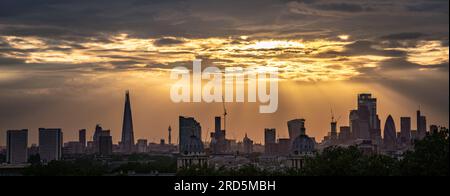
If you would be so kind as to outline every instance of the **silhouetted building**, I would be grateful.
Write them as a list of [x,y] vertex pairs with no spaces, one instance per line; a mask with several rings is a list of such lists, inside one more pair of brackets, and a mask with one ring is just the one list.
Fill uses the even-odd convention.
[[179,128],[180,140],[179,147],[180,155],[177,159],[177,168],[188,168],[194,166],[198,166],[202,167],[207,165],[207,157],[204,151],[203,141],[202,143],[201,139],[201,127],[199,123],[193,118],[179,117]]
[[40,157],[42,162],[47,163],[54,160],[60,160],[62,156],[63,136],[62,130],[58,128],[54,129],[51,129],[39,128],[39,151]]
[[330,137],[331,141],[336,142],[338,138],[337,127],[337,122],[333,120],[332,119],[331,126]]
[[431,125],[430,128],[430,132],[431,134],[435,134],[439,132],[439,126],[435,125]]
[[292,142],[292,146],[291,146],[289,155],[287,158],[287,166],[290,168],[298,169],[302,169],[305,165],[306,161],[307,158],[312,156],[314,155],[315,147],[315,141],[306,134],[306,128],[304,134],[302,134],[298,136]]
[[371,94],[358,94],[358,106],[357,110],[352,110],[350,114],[350,126],[351,132],[353,139],[358,140],[372,140],[372,143],[377,144],[381,143],[381,135],[380,122],[379,118],[377,114],[377,99],[373,98]]
[[99,154],[103,156],[108,156],[112,154],[113,150],[112,136],[108,135],[101,135],[99,138]]
[[276,146],[277,148],[276,139],[276,129],[270,129],[266,128],[264,132],[265,137],[265,153],[271,155],[276,154],[277,151]]
[[[105,155],[110,155],[109,151],[108,140],[111,139],[111,149],[112,147],[112,139],[111,135],[110,132],[112,131],[108,130],[104,130],[100,125],[96,125],[95,131],[94,134],[93,148],[93,153]],[[100,142],[101,137],[105,137],[103,139],[103,143]],[[111,137],[111,138],[109,138],[107,137]],[[100,149],[101,147],[102,149],[102,150]],[[103,145],[102,147],[100,146]]]
[[291,145],[291,140],[286,138],[280,138],[282,139],[278,139],[277,150],[277,154],[281,156],[285,156],[289,155],[289,153]]
[[340,142],[344,142],[344,143],[349,141],[350,139],[351,141],[351,136],[350,127],[348,126],[341,126],[340,129],[339,136],[339,140]]
[[134,135],[133,124],[131,107],[129,91],[126,92],[125,101],[125,105],[123,118],[123,122],[122,135],[121,144],[122,152],[125,153],[133,153],[135,144],[134,141]]
[[187,153],[189,142],[193,141],[192,136],[193,136],[199,140],[201,144],[201,127],[200,123],[195,120],[194,118],[188,117],[184,117],[180,116],[179,119],[179,149],[180,153]]
[[369,125],[370,129],[380,129],[379,121],[377,113],[377,99],[372,97],[372,95],[370,94],[362,94],[358,95],[358,110],[361,108],[366,108],[368,113],[368,117]]
[[22,130],[8,130],[7,133],[7,142],[6,140],[7,145],[6,162],[10,164],[18,164],[27,163],[28,159],[28,152],[27,154],[28,146],[28,132],[27,128]]
[[63,155],[76,155],[83,154],[84,152],[84,148],[82,144],[78,141],[72,141],[64,144],[63,151]]
[[221,123],[221,118],[222,117],[219,116],[215,117],[215,129],[214,133],[211,133],[211,145],[210,143],[211,150],[213,154],[221,154],[225,153],[229,151],[229,141],[227,141],[226,136],[226,130],[222,130]]
[[86,129],[82,129],[80,130],[79,131],[79,142],[84,150],[85,146],[86,148]]
[[391,115],[389,115],[386,121],[384,129],[384,148],[389,151],[392,151],[396,149],[396,142],[397,140],[396,135],[397,137],[395,123]]
[[147,140],[143,139],[139,139],[137,142],[136,147],[137,145],[137,152],[140,153],[145,153],[147,152],[148,142]]
[[426,117],[421,115],[421,111],[419,109],[417,112],[417,129],[418,139],[422,139],[426,136],[427,128]]
[[249,154],[253,153],[253,140],[250,139],[247,135],[246,133],[245,136],[243,140],[243,144],[244,152],[245,154]]
[[289,139],[293,140],[300,135],[305,134],[305,119],[295,119],[287,122],[288,126]]
[[401,117],[400,122],[401,120],[401,128],[400,132],[399,143],[403,145],[409,145],[411,141],[411,118],[409,117]]
[[370,138],[370,128],[369,124],[368,117],[367,109],[362,108],[358,110],[352,110],[350,113],[350,125],[352,136],[355,139],[362,139],[369,140]]

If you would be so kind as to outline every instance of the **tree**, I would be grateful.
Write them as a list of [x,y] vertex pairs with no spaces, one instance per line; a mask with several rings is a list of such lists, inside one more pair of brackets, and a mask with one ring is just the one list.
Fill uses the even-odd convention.
[[414,151],[408,152],[405,155],[403,160],[399,164],[399,171],[398,175],[407,176],[449,176],[449,167],[450,163],[449,158],[449,130],[446,128],[442,128],[439,132],[428,135],[421,141],[416,141],[415,144]]

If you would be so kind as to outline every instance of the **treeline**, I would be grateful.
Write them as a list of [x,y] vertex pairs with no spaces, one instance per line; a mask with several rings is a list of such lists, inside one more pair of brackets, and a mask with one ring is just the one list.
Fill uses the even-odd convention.
[[400,160],[383,155],[364,155],[358,148],[354,147],[345,148],[341,147],[331,147],[324,149],[321,153],[317,153],[315,157],[307,160],[304,168],[298,170],[270,171],[262,169],[249,165],[236,170],[222,168],[218,169],[208,168],[192,168],[179,171],[176,175],[183,176],[448,176],[450,163],[449,158],[449,129],[441,129],[439,132],[430,134],[422,140],[415,143],[414,150],[404,154]]
[[136,154],[134,155],[130,155],[125,157],[116,155],[111,158],[113,162],[111,160],[105,161],[97,159],[91,156],[84,157],[73,160],[53,161],[47,164],[35,163],[30,166],[31,167],[26,168],[22,174],[26,176],[94,176],[117,175],[128,175],[129,173],[138,174],[163,173],[176,173],[176,158],[164,156],[154,156],[142,154]]

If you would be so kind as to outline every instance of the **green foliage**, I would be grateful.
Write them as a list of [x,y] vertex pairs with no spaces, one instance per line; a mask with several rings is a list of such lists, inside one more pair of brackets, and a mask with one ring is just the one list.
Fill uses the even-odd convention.
[[426,137],[422,140],[416,142],[415,147],[413,152],[409,152],[405,154],[404,158],[399,164],[399,175],[406,176],[449,176],[449,167],[450,163],[449,158],[449,129],[442,128],[438,133],[435,133]]
[[53,161],[47,164],[48,165],[36,164],[31,166],[26,169],[23,174],[27,176],[101,176],[107,173],[107,167],[103,163],[89,159],[80,159],[73,161]]
[[243,166],[238,169],[230,169],[223,167],[217,169],[209,167],[191,167],[182,169],[177,172],[178,177],[179,176],[271,176],[276,174],[256,167],[252,165],[246,165],[244,166]]
[[323,152],[308,160],[307,161],[304,168],[299,172],[301,175],[312,176],[388,176],[392,174],[395,168],[396,161],[392,158],[382,155],[365,155],[354,146],[348,148],[336,147],[330,147],[323,150]]
[[40,155],[38,154],[34,155],[30,155],[28,159],[28,163],[32,164],[33,165],[40,164],[41,158],[40,160]]
[[137,173],[141,173],[145,174],[157,171],[159,173],[175,173],[177,168],[176,163],[176,159],[172,157],[162,156],[136,155],[138,154],[134,155],[131,155],[128,159],[128,163],[122,165],[118,168],[113,171],[118,172],[123,172],[127,173],[129,171],[133,171]]

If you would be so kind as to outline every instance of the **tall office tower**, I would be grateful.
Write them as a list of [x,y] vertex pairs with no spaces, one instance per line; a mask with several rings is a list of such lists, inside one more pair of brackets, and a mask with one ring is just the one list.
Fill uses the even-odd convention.
[[[108,130],[104,130],[100,125],[96,125],[93,141],[93,152],[99,154],[105,155],[109,155],[108,152],[108,143],[110,139],[111,141],[111,149],[112,147],[112,137],[110,133],[112,131]],[[100,140],[103,139],[103,141]]]
[[266,128],[264,133],[265,145],[265,153],[268,154],[274,154],[276,151],[276,129],[270,129]]
[[349,117],[350,119],[350,125],[352,137],[354,139],[360,139],[369,140],[371,135],[370,128],[368,112],[366,108],[362,107],[357,110],[352,110]]
[[351,135],[350,128],[349,126],[341,126],[340,129],[338,140],[339,138],[340,142],[346,142],[351,139]]
[[405,145],[410,144],[411,138],[411,118],[409,117],[401,117],[401,128],[399,141],[400,143]]
[[122,152],[127,153],[132,153],[135,145],[134,140],[133,124],[132,117],[131,105],[130,100],[129,91],[126,91],[125,102],[124,114],[123,119],[122,138],[121,142]]
[[82,148],[85,148],[86,146],[86,129],[83,129],[79,130],[79,143],[81,144]]
[[39,152],[41,160],[41,161],[45,162],[49,162],[55,160],[60,160],[62,156],[63,132],[59,128],[53,129],[51,129],[39,128]]
[[292,142],[295,138],[296,138],[301,135],[305,135],[305,119],[295,119],[287,122],[288,126],[289,140],[290,138]]
[[397,136],[395,124],[393,119],[391,115],[389,115],[386,121],[384,129],[384,145],[385,149],[390,150],[395,150],[396,146]]
[[358,110],[361,108],[367,108],[369,124],[370,129],[378,129],[381,127],[378,127],[377,107],[377,99],[372,97],[372,95],[370,94],[359,94],[358,97]]
[[216,116],[218,117],[215,117],[215,129],[214,133],[211,134],[212,138],[211,143],[211,147],[210,145],[213,154],[221,154],[227,152],[228,148],[227,145],[226,134],[226,130],[222,130],[221,123],[222,118],[220,116]]
[[330,139],[334,141],[336,141],[338,139],[337,126],[337,122],[333,120],[332,120],[331,124]]
[[417,112],[417,129],[418,139],[422,139],[426,136],[427,128],[426,117],[421,115],[421,111],[419,109]]
[[99,138],[98,145],[99,143],[98,150],[98,154],[105,156],[111,155],[112,153],[113,144],[112,143],[112,136],[111,136],[105,133],[109,133],[110,132],[105,132],[104,131],[105,135],[103,135],[99,136]]
[[202,137],[201,134],[201,127],[200,123],[195,120],[194,118],[188,117],[184,117],[180,116],[179,119],[179,149],[180,153],[182,153],[188,150],[188,145],[192,137],[192,140],[200,140],[200,142]]
[[27,151],[28,145],[28,130],[24,129],[22,130],[8,130],[7,133],[7,163],[12,164],[16,164],[27,163],[28,159],[28,155]]
[[171,126],[169,126],[168,131],[168,144],[171,145],[172,143],[172,139],[171,134],[172,130]]

